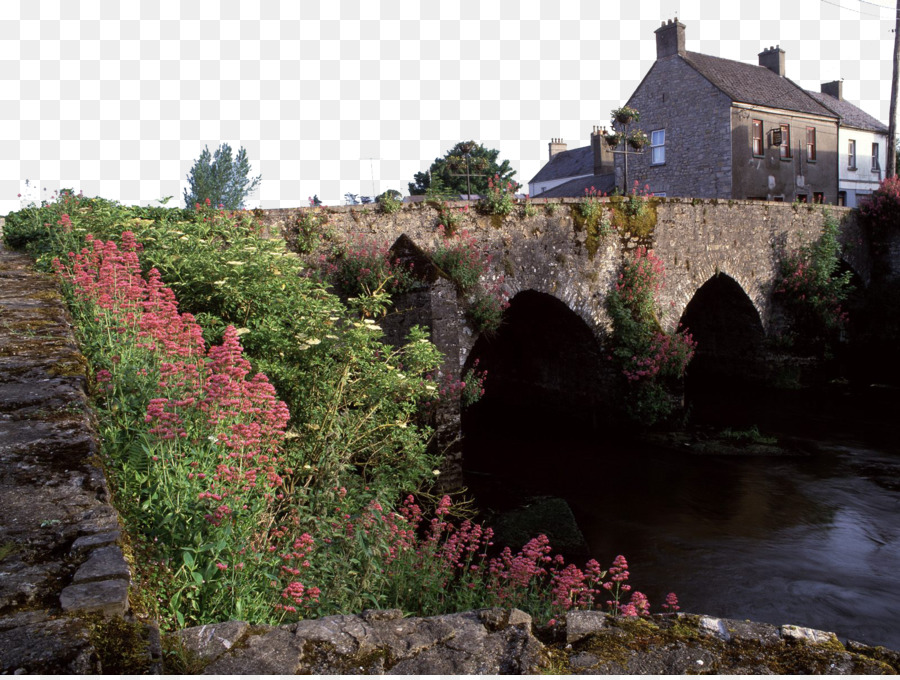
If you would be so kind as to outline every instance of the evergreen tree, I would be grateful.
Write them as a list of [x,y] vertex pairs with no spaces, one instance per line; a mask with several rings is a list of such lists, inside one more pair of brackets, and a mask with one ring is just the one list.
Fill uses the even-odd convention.
[[433,184],[440,183],[441,192],[456,195],[469,193],[483,196],[488,190],[488,178],[498,174],[502,185],[511,180],[516,171],[511,169],[509,160],[497,161],[500,151],[487,148],[473,141],[458,143],[441,158],[437,158],[427,171],[415,173],[413,182],[408,184],[410,195],[422,195],[427,193]]
[[250,179],[250,166],[245,148],[241,147],[236,156],[232,157],[232,148],[224,142],[212,155],[206,146],[187,177],[191,190],[184,189],[185,206],[189,209],[209,199],[213,206],[221,205],[230,210],[243,208],[246,197],[257,188],[261,180],[261,176]]

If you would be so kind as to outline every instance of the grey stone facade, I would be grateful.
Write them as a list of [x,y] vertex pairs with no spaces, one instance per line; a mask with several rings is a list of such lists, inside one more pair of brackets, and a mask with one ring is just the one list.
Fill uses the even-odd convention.
[[[785,77],[785,52],[776,46],[760,52],[758,66],[686,51],[685,47],[685,27],[676,20],[656,30],[657,60],[626,104],[640,112],[638,127],[652,139],[654,131],[665,130],[665,161],[654,164],[649,144],[641,155],[630,155],[626,188],[623,155],[616,157],[617,186],[630,192],[636,180],[641,188],[648,184],[650,192],[667,196],[838,203],[838,117]],[[773,142],[772,132],[780,133],[785,125],[791,142],[783,148]],[[753,120],[761,121],[761,144],[753,145]],[[809,153],[807,131],[813,129],[814,153]]]
[[[655,130],[665,130],[665,163],[657,166],[651,163],[651,150],[648,145],[641,154],[629,155],[628,192],[636,179],[641,187],[649,185],[651,192],[674,196],[732,198],[731,100],[676,54],[656,61],[627,104],[640,112],[640,121],[629,128],[640,128],[650,137]],[[617,186],[623,188],[624,158],[616,154],[616,172]]]

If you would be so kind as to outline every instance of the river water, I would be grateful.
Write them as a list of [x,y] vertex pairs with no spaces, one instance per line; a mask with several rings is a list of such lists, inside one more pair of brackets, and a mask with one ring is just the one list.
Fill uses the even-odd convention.
[[836,632],[841,637],[900,650],[900,449],[893,439],[900,402],[896,393],[870,390],[864,394],[844,392],[814,399],[793,396],[790,406],[774,399],[752,416],[763,432],[790,438],[801,451],[791,456],[701,455],[604,438],[601,432],[586,436],[516,438],[514,429],[494,428],[489,435],[470,436],[465,451],[468,484],[482,508],[504,510],[537,496],[552,496],[566,499],[586,540],[590,554],[607,567],[618,553],[628,557],[634,587],[648,595],[656,611],[668,591],[677,592],[683,611],[780,624],[788,623]]

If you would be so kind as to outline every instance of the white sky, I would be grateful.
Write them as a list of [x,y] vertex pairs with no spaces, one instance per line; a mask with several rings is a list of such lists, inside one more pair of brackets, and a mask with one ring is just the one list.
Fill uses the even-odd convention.
[[475,139],[511,161],[517,180],[525,185],[547,160],[549,138],[562,137],[571,148],[586,145],[593,125],[607,125],[610,110],[625,101],[655,60],[655,28],[676,15],[686,26],[687,50],[755,63],[762,48],[778,44],[786,51],[787,76],[805,88],[818,90],[821,82],[844,78],[844,97],[886,123],[889,109],[894,12],[888,0],[636,0],[625,2],[578,0],[383,2],[353,0],[154,2],[14,0],[5,4],[0,30],[0,215],[19,208],[25,180],[43,197],[63,186],[127,203],[151,204],[169,194],[180,205],[189,169],[206,144],[212,151],[222,142],[245,147],[262,185],[247,207],[288,207],[305,204],[313,193],[332,205],[342,203],[344,193],[373,194],[392,188],[407,192],[407,182],[461,139]]

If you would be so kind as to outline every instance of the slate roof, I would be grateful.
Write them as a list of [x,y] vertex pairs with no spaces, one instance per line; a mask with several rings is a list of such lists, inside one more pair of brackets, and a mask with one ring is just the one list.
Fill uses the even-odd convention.
[[577,178],[553,187],[542,193],[537,194],[531,198],[564,198],[573,197],[580,198],[585,196],[585,190],[594,187],[598,193],[602,192],[608,195],[614,191],[615,185],[615,177],[613,173],[601,175],[593,175],[586,177]]
[[835,113],[840,116],[842,126],[855,128],[884,134],[888,134],[888,127],[875,118],[848,101],[837,99],[828,94],[818,92],[808,91],[808,94]]
[[530,181],[530,183],[553,180],[582,175],[591,175],[593,171],[593,152],[591,146],[587,146],[568,150],[555,154]]
[[779,76],[768,68],[694,52],[686,51],[680,56],[693,68],[732,99],[732,101],[830,117],[837,117],[832,111],[824,107],[804,90],[786,77]]

